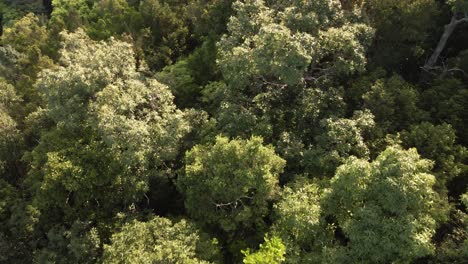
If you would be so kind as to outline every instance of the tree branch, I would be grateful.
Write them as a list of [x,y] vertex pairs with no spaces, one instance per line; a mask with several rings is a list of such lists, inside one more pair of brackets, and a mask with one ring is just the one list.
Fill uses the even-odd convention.
[[257,79],[259,79],[261,83],[260,84],[262,87],[268,85],[270,85],[276,87],[280,89],[283,89],[287,87],[287,84],[272,82],[273,81],[269,81],[263,76],[261,76]]
[[244,205],[244,201],[243,203],[242,199],[247,199],[251,200],[254,198],[252,197],[246,196],[242,196],[235,200],[236,201],[225,203],[220,203],[212,202],[213,205],[215,205],[216,209],[222,209],[231,208],[231,212],[232,211],[238,208],[239,204],[243,207]]

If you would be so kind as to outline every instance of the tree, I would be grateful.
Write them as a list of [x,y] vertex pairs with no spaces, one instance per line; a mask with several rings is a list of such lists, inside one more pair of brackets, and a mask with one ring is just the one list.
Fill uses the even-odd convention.
[[169,161],[177,157],[179,142],[189,129],[183,113],[173,105],[173,98],[168,88],[151,78],[147,78],[137,71],[132,46],[121,41],[96,42],[89,39],[83,31],[79,30],[75,33],[63,33],[63,47],[60,65],[52,69],[43,71],[37,85],[48,107],[38,114],[53,123],[42,134],[38,145],[24,157],[30,164],[27,180],[27,184],[33,197],[34,204],[46,214],[54,209],[59,211],[52,214],[56,217],[64,216],[71,223],[79,217],[92,221],[104,216],[108,217],[141,199],[148,190],[149,178],[159,175],[163,168],[167,171]]
[[143,30],[141,34],[142,42],[142,48],[144,52],[146,61],[152,70],[159,70],[166,66],[175,62],[177,58],[185,53],[189,39],[189,29],[186,20],[186,14],[184,6],[180,2],[176,1],[142,0],[139,7],[139,11],[143,21]]
[[241,252],[246,256],[243,260],[243,264],[280,264],[285,260],[284,255],[286,251],[285,247],[282,243],[281,239],[277,237],[272,237],[271,239],[265,236],[265,242],[260,245],[260,249],[256,252],[251,252],[249,249]]
[[4,32],[2,36],[2,43],[9,45],[16,49],[18,52],[25,53],[31,52],[32,49],[43,49],[46,44],[47,36],[46,27],[40,24],[38,17],[31,13],[29,13],[19,20],[14,23],[11,27],[7,27]]
[[447,235],[446,233],[444,239],[441,244],[437,249],[437,253],[430,263],[449,263],[460,264],[464,262],[468,257],[468,215],[465,208],[468,208],[468,192],[466,192],[460,196],[460,205],[464,206],[465,210],[454,209],[451,215],[450,227],[451,229]]
[[273,224],[271,230],[272,235],[280,237],[286,247],[286,263],[319,263],[322,250],[328,240],[330,241],[333,236],[331,230],[323,226],[321,217],[322,215],[321,201],[322,189],[319,184],[303,180],[299,180],[288,186],[282,190],[280,200],[274,205]]
[[315,140],[316,145],[306,151],[304,159],[305,169],[310,175],[323,176],[330,176],[334,174],[335,170],[339,165],[343,164],[346,159],[352,156],[365,159],[370,157],[370,151],[364,140],[364,136],[368,134],[374,127],[374,116],[368,111],[356,111],[352,119],[340,118],[330,118],[320,121],[323,128],[323,133],[317,136]]
[[8,27],[17,20],[29,13],[41,14],[45,12],[43,4],[41,0],[0,0],[0,35],[2,35],[2,26]]
[[[321,119],[331,117],[326,114],[333,113],[339,116],[342,97],[341,81],[348,76],[365,71],[366,60],[365,53],[372,38],[373,30],[362,22],[362,17],[357,13],[351,13],[343,9],[339,1],[332,0],[308,1],[253,1],[236,1],[233,6],[234,14],[228,23],[228,31],[218,43],[218,63],[227,87],[216,115],[218,129],[229,136],[246,138],[251,134],[260,135],[268,142],[277,142],[285,131],[298,136],[307,147],[317,134],[315,129]],[[312,125],[308,121],[317,117],[308,111],[323,110],[320,117]],[[308,100],[318,102],[316,106]]]
[[0,179],[5,180],[12,184],[16,184],[19,181],[17,173],[16,162],[19,160],[22,153],[22,140],[20,132],[17,126],[17,123],[12,116],[14,112],[21,100],[17,95],[12,85],[8,84],[5,80],[0,78],[0,175]]
[[226,32],[226,26],[227,22],[232,14],[232,4],[235,0],[222,1],[224,0],[195,0],[188,3],[187,9],[187,13],[188,17],[193,25],[193,31],[198,39],[203,39],[209,37],[212,35],[220,35]]
[[362,97],[364,101],[364,107],[370,110],[375,117],[376,122],[383,135],[390,132],[395,132],[408,127],[412,124],[425,118],[425,113],[418,108],[419,93],[416,88],[398,75],[395,75],[387,79],[378,79]]
[[468,170],[464,162],[468,156],[467,148],[457,144],[457,138],[455,132],[451,126],[445,123],[441,125],[434,125],[428,122],[424,122],[420,124],[411,126],[409,130],[401,131],[401,138],[403,146],[408,148],[412,147],[416,148],[421,155],[425,158],[433,160],[435,162],[433,170],[437,179],[436,190],[444,194],[446,193],[447,184],[455,177],[462,175]]
[[175,103],[182,108],[188,108],[192,107],[199,108],[203,106],[204,110],[210,109],[205,105],[221,103],[218,96],[210,98],[202,94],[211,93],[212,88],[214,88],[219,84],[216,81],[220,79],[219,69],[216,63],[216,41],[214,37],[206,40],[186,58],[181,58],[174,64],[167,66],[160,72],[156,75],[159,80],[169,86],[175,97]]
[[90,223],[75,221],[69,230],[61,225],[57,225],[47,232],[47,247],[35,251],[34,257],[34,261],[38,263],[94,263],[98,261],[98,257],[101,249],[101,242],[97,228],[90,226]]
[[[1,178],[0,179],[0,223],[7,223],[10,218],[11,214],[11,209],[18,200],[17,190]],[[11,260],[14,253],[12,252],[16,242],[10,232],[8,224],[3,224],[0,228],[0,262],[5,263],[9,260]],[[0,168],[0,175],[2,175],[1,166]]]
[[9,177],[4,177],[0,172],[0,221],[2,224],[0,227],[0,263],[31,263],[33,258],[34,244],[31,240],[34,226],[36,221],[37,212],[31,206],[25,206],[25,202],[22,198],[22,190],[7,182],[4,180],[9,180]]
[[[16,126],[15,121],[9,116],[13,113],[15,106],[21,102],[21,98],[17,95],[13,85],[7,83],[5,79],[0,78],[0,111],[2,118],[0,119],[2,124],[0,128],[7,130],[12,129]],[[7,133],[2,133],[2,135],[9,134]]]
[[196,84],[191,71],[188,67],[188,64],[186,60],[179,60],[177,63],[166,67],[160,72],[157,74],[157,78],[163,83],[169,86],[171,90],[175,97],[175,103],[180,107],[185,108],[192,105],[197,105],[197,94],[199,94],[200,87]]
[[117,37],[125,33],[130,34],[134,39],[138,39],[138,31],[142,26],[141,14],[125,0],[106,0],[104,1],[97,1],[89,12],[89,24],[86,28],[86,31],[92,39],[106,39],[113,36]]
[[314,139],[323,132],[322,126],[323,120],[330,118],[335,119],[344,115],[346,105],[344,101],[344,97],[345,93],[344,89],[335,87],[321,88],[323,87],[311,87],[303,90],[300,96],[299,106],[294,116],[294,120],[298,123],[296,128],[298,135],[307,145],[314,143]]
[[[372,30],[363,24],[355,23],[346,23],[348,17],[345,16],[338,1],[327,0],[310,2],[296,1],[280,1],[269,5],[263,1],[257,1],[235,2],[234,6],[235,14],[228,24],[228,33],[220,42],[220,64],[224,78],[230,85],[242,88],[252,81],[261,84],[276,83],[278,88],[284,85],[293,85],[301,83],[304,79],[311,80],[321,77],[350,73],[363,70],[366,61],[364,56],[365,48],[372,35]],[[279,21],[275,21],[273,17],[277,17]]]
[[17,75],[19,75],[20,68],[19,65],[18,61],[24,58],[25,56],[16,51],[15,49],[8,45],[6,46],[0,46],[0,74],[1,78],[12,80],[14,80]]
[[74,31],[80,27],[86,25],[88,16],[90,11],[90,7],[87,0],[52,0],[52,5],[53,9],[49,23],[52,28],[53,26],[53,31],[58,32],[65,30]]
[[397,146],[390,146],[378,156],[375,161],[370,162],[352,157],[343,165],[339,167],[322,202],[323,214],[333,221],[345,236],[345,246],[337,251],[341,253],[337,259],[345,263],[351,262],[368,263],[387,263],[394,262],[407,263],[418,258],[434,254],[434,246],[431,242],[431,238],[434,234],[437,222],[433,205],[438,199],[437,195],[432,188],[435,182],[435,177],[429,173],[432,165],[429,160],[421,159],[415,149],[404,150]]
[[22,121],[27,115],[35,110],[42,102],[37,90],[34,86],[38,73],[43,69],[51,67],[53,63],[47,55],[48,49],[48,35],[45,26],[41,25],[38,17],[30,13],[17,21],[9,27],[5,28],[5,31],[1,39],[1,43],[5,45],[1,57],[5,57],[5,67],[9,67],[2,75],[14,86],[17,93],[23,101],[22,105],[17,106],[15,116],[17,121]]
[[263,140],[257,136],[247,140],[230,140],[222,136],[218,136],[214,145],[197,145],[185,154],[185,172],[178,180],[178,186],[186,198],[185,203],[189,214],[196,219],[208,225],[218,226],[226,232],[231,233],[238,229],[248,229],[263,224],[263,218],[268,212],[268,203],[276,196],[278,188],[278,178],[285,165],[285,161],[275,154],[272,146],[263,146]]
[[134,221],[124,224],[120,230],[112,235],[110,244],[104,245],[103,262],[106,263],[175,263],[207,263],[214,260],[218,257],[217,240],[208,238],[206,234],[201,233],[193,224],[185,220],[174,223],[168,219],[160,217],[154,217],[146,222]]
[[3,28],[4,26],[12,21],[19,15],[17,10],[8,5],[9,4],[4,2],[6,1],[1,1],[0,4],[0,35],[4,34],[3,33]]
[[468,99],[468,90],[465,84],[461,80],[451,77],[447,77],[435,81],[432,86],[421,94],[421,99],[420,101],[423,109],[429,113],[433,122],[437,124],[446,123],[452,125],[460,142],[466,146],[468,142],[468,128],[464,125],[468,117],[468,113],[465,103]]

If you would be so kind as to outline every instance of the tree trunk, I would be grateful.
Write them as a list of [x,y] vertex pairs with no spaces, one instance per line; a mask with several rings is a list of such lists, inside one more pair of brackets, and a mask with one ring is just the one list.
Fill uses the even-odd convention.
[[43,1],[43,6],[45,11],[48,18],[50,18],[50,16],[53,10],[52,1],[53,0],[43,0],[42,3]]
[[444,49],[448,40],[454,31],[458,24],[468,20],[467,16],[461,19],[457,19],[457,14],[455,13],[452,17],[450,23],[445,26],[444,28],[444,32],[441,37],[436,48],[433,53],[429,59],[425,64],[422,69],[428,70],[433,69],[435,66],[438,60],[441,53]]

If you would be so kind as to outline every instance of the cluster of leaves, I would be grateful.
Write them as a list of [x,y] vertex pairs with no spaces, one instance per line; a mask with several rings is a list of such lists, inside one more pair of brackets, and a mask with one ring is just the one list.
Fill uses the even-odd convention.
[[[0,263],[418,263],[465,263],[468,256],[468,107],[467,0],[405,0],[240,0],[236,1],[208,0],[0,0]],[[459,25],[444,42],[449,22]],[[436,58],[436,66],[424,67],[428,57]]]
[[155,217],[145,222],[135,220],[122,226],[121,230],[112,235],[110,245],[104,245],[103,262],[108,263],[208,263],[208,260],[215,260],[218,256],[219,252],[216,246],[217,240],[208,240],[206,234],[199,234],[198,230],[194,225],[183,220],[177,223],[173,223],[168,219],[159,217]]

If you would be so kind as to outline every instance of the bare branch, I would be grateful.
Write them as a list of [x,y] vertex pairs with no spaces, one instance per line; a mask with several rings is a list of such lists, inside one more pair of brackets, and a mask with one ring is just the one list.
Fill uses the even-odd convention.
[[244,196],[242,197],[240,197],[234,201],[225,203],[220,203],[212,202],[213,206],[214,204],[217,210],[220,209],[224,210],[225,209],[231,209],[231,212],[239,207],[241,207],[245,206],[243,200],[241,199],[247,199],[252,200],[253,198],[254,197]]
[[467,73],[462,69],[456,67],[454,68],[449,69],[445,72],[458,72],[462,73],[465,77],[468,77],[468,73]]
[[273,81],[268,81],[265,77],[261,76],[262,77],[259,77],[261,84],[260,84],[262,87],[266,85],[270,85],[276,87],[280,88],[278,89],[283,89],[287,87],[287,84],[272,82]]

